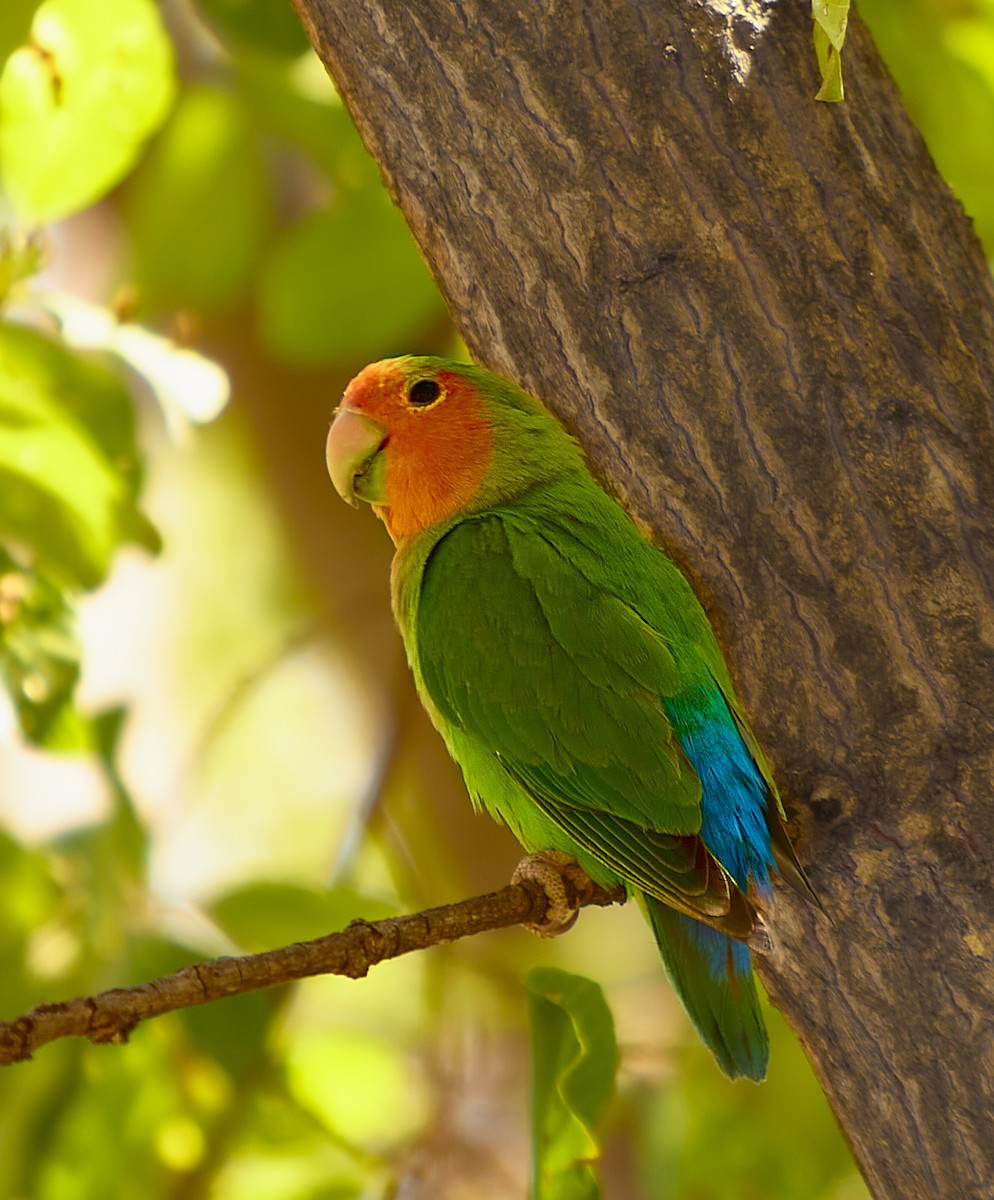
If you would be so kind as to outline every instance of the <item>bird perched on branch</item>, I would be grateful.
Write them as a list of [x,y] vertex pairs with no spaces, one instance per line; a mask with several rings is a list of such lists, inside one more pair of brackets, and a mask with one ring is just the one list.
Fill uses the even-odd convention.
[[592,881],[608,887],[622,883],[645,907],[668,974],[696,1028],[726,1074],[761,1079],[767,1071],[768,1043],[753,976],[750,949],[769,945],[761,910],[772,901],[771,877],[777,873],[815,899],[785,832],[783,809],[768,765],[744,717],[709,621],[682,573],[593,479],[575,442],[549,410],[510,381],[477,367],[430,357],[403,357],[369,365],[349,384],[328,435],[327,460],[332,482],[344,499],[369,501],[396,545],[391,578],[393,608],[421,699],[463,773],[472,801],[509,826],[526,849],[556,866],[574,860]]

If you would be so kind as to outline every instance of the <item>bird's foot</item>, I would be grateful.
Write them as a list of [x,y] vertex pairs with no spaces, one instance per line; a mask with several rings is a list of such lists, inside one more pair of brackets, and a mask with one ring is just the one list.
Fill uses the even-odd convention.
[[561,851],[547,850],[526,856],[518,864],[512,876],[512,883],[533,882],[541,888],[547,900],[547,907],[544,919],[540,922],[524,922],[523,927],[541,937],[554,937],[571,929],[578,917],[581,905],[592,895],[594,884],[573,857]]

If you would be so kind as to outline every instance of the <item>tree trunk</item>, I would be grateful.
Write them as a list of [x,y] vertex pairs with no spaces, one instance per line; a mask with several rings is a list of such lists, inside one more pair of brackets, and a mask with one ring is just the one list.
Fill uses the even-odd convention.
[[814,102],[818,81],[808,8],[795,0],[619,0],[550,4],[545,0],[295,0],[415,233],[474,355],[544,398],[581,437],[597,470],[689,571],[723,635],[751,720],[774,765],[805,860],[831,921],[790,893],[779,894],[774,926],[779,949],[759,970],[804,1045],[876,1197],[988,1197],[994,1184],[994,783],[994,428],[991,415],[994,333],[991,280],[973,232],[930,160],[863,28],[854,20],[844,55],[848,100],[840,106]]

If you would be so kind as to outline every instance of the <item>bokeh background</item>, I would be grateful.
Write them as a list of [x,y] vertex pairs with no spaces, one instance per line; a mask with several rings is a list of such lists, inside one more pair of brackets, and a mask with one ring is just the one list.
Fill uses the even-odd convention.
[[[143,980],[207,956],[267,948],[367,919],[455,900],[505,884],[520,854],[510,835],[472,813],[457,773],[417,704],[388,608],[389,540],[369,511],[352,512],[332,492],[322,463],[325,429],[345,382],[368,360],[404,352],[463,354],[457,331],[343,106],[284,0],[44,0],[5,0],[0,31],[0,667],[8,693],[0,701],[0,1019],[12,1019],[36,1004]],[[381,965],[362,981],[323,979],[191,1010],[139,1027],[126,1048],[61,1042],[0,1073],[0,1199],[5,1200],[328,1200],[351,1197],[522,1197],[528,1188],[530,1120],[528,970],[550,964],[587,976],[604,989],[621,1049],[615,1089],[596,1126],[604,1195],[644,1200],[862,1200],[867,1194],[799,1046],[773,1009],[771,1078],[762,1087],[725,1081],[695,1037],[667,984],[638,911],[588,909],[570,935],[548,944],[515,929]],[[994,0],[867,0],[860,6],[936,159],[989,247],[994,241]]]

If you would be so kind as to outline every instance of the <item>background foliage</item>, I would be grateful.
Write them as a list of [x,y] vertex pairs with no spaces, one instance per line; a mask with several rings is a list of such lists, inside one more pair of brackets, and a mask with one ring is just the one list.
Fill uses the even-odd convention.
[[[447,901],[505,882],[517,852],[507,835],[470,815],[458,780],[414,702],[386,607],[387,540],[368,513],[349,513],[329,494],[320,453],[328,417],[347,378],[367,360],[409,350],[459,353],[456,333],[398,214],[288,6],[276,1],[7,0],[0,10],[0,668],[8,697],[0,716],[0,1017],[11,1018],[35,1004],[154,976],[206,955],[283,944],[365,917]],[[767,1085],[728,1084],[693,1036],[665,983],[649,936],[634,911],[586,911],[575,932],[551,945],[514,931],[381,966],[366,981],[326,980],[210,1006],[140,1027],[127,1049],[60,1043],[0,1075],[0,1198],[274,1198],[506,1196],[583,1197],[597,1193],[654,1200],[853,1200],[866,1195],[800,1050],[772,1011],[773,1063]],[[994,245],[994,0],[865,0],[861,7],[936,158],[988,246]],[[859,104],[859,80],[846,77],[848,102]]]

